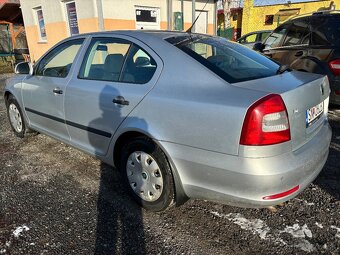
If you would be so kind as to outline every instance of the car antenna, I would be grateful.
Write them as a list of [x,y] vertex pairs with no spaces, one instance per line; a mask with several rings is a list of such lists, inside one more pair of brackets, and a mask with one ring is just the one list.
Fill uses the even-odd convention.
[[196,18],[193,23],[187,31],[186,29],[186,33],[192,34],[191,33],[193,32],[191,31],[193,27],[203,11],[204,11],[206,6],[210,0],[207,0],[203,8],[200,12],[199,14]]

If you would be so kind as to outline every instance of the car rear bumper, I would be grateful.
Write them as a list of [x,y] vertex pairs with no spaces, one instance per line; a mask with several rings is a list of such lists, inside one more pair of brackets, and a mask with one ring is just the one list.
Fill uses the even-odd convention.
[[331,104],[340,105],[340,94],[337,95],[335,92],[340,92],[340,80],[334,79],[335,80],[330,80],[330,89],[331,87],[330,102]]
[[[191,198],[205,199],[242,207],[264,207],[281,203],[294,197],[303,190],[315,179],[322,169],[327,159],[331,137],[331,128],[326,120],[317,135],[296,151],[276,156],[263,158],[250,158],[234,156],[199,149],[171,143],[164,142],[160,142],[163,147],[167,152],[176,168],[182,183],[186,195]],[[273,200],[264,200],[263,197],[280,193],[291,189],[299,184],[299,190],[287,196]]]

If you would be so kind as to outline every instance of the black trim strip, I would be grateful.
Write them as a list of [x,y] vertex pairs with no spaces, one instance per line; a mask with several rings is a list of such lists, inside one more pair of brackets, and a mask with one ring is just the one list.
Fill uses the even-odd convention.
[[52,119],[52,120],[66,124],[80,129],[85,130],[92,133],[103,136],[109,138],[111,138],[112,134],[101,130],[86,126],[76,123],[59,118],[43,113],[32,109],[28,108],[25,107],[25,110],[32,113],[42,116],[46,118]]

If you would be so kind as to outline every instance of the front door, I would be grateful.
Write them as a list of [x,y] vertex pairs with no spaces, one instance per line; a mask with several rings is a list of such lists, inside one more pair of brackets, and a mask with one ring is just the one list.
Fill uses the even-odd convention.
[[[158,56],[151,51],[140,47],[128,38],[130,37],[122,36],[120,38],[107,36],[93,38],[87,50],[78,75],[75,74],[67,87],[65,102],[65,112],[66,122],[70,135],[73,144],[92,154],[99,155],[106,155],[111,139],[119,126],[122,122],[150,90],[154,85],[160,73],[161,67],[161,62]],[[138,120],[141,125],[148,125],[142,120]]]
[[68,140],[69,138],[64,119],[64,100],[66,87],[70,76],[69,74],[73,63],[80,49],[84,39],[74,39],[61,44],[54,48],[39,61],[34,71],[34,74],[27,77],[22,83],[22,91],[23,101],[26,113],[31,126],[35,129],[61,139]]

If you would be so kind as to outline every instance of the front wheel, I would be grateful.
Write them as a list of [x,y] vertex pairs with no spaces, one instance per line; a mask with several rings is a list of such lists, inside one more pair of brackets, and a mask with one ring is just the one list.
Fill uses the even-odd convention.
[[9,120],[11,127],[14,132],[16,136],[23,138],[25,134],[26,128],[23,117],[22,112],[18,103],[14,97],[12,96],[10,96],[7,102],[7,112]]
[[162,150],[149,139],[143,138],[137,138],[125,145],[122,151],[121,158],[121,169],[128,188],[134,199],[144,208],[151,211],[163,211],[173,204],[174,200],[174,183],[171,169],[166,157]]

